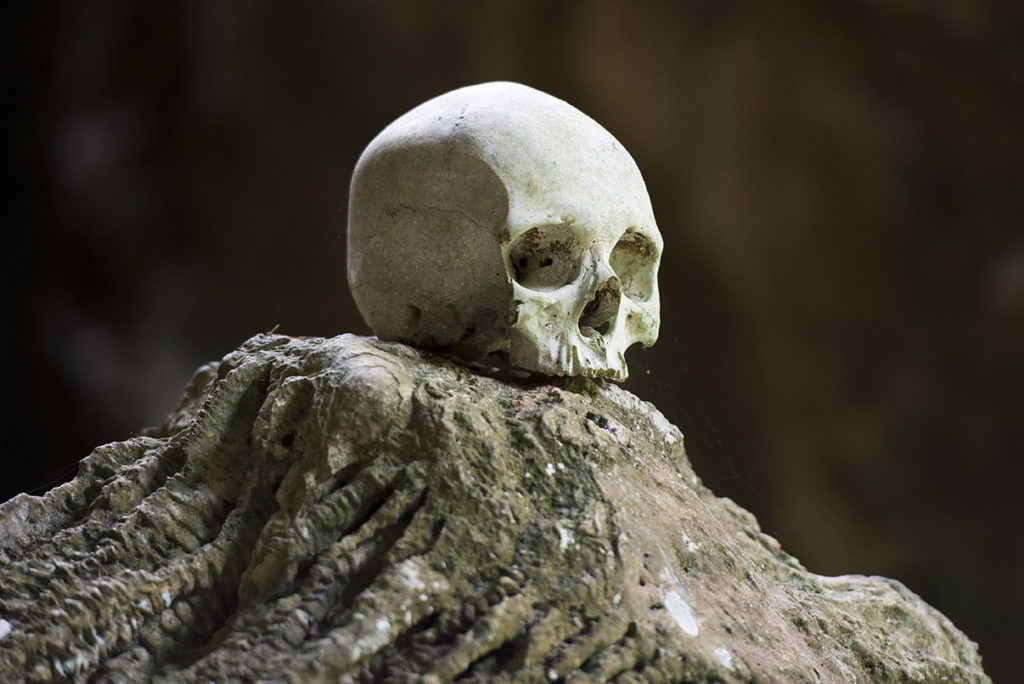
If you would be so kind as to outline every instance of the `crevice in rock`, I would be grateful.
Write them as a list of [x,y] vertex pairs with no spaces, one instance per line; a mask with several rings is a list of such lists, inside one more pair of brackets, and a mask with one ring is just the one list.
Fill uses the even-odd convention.
[[[371,542],[374,548],[374,553],[370,555],[370,561],[362,565],[351,575],[340,593],[337,606],[350,607],[356,596],[368,588],[380,574],[387,552],[402,537],[416,513],[422,507],[427,491],[425,487],[412,504],[405,509],[395,522],[379,531]],[[387,496],[383,497],[366,517],[367,521],[381,508],[393,492],[389,492]],[[354,527],[358,528],[361,524]]]

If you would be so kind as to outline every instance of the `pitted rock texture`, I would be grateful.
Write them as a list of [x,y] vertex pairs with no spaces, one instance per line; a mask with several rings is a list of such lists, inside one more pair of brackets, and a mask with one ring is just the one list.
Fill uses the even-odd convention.
[[351,336],[311,340],[261,334],[218,363],[201,367],[174,415],[148,435],[98,448],[82,462],[77,478],[39,498],[21,494],[0,507],[0,681],[288,680],[369,681],[941,681],[985,681],[976,647],[944,617],[895,580],[873,577],[822,577],[810,573],[759,530],[753,516],[703,487],[685,457],[682,435],[653,407],[618,387],[587,379],[535,382],[494,379],[399,344]]

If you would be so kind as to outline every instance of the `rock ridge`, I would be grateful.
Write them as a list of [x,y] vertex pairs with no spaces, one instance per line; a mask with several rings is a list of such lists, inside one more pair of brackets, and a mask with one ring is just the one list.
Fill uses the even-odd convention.
[[199,368],[177,408],[164,424],[132,439],[99,447],[81,463],[77,478],[39,497],[19,495],[0,507],[0,680],[177,681],[211,680],[447,681],[987,681],[975,644],[899,582],[878,577],[814,575],[762,532],[750,512],[704,488],[685,455],[682,434],[652,406],[613,384],[585,379],[536,382],[493,378],[400,344],[348,335],[327,339],[258,334],[224,359]]

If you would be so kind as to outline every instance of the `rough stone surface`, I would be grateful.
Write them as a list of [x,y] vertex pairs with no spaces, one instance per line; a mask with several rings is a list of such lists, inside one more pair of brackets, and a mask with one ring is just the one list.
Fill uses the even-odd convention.
[[500,681],[985,681],[975,644],[901,583],[879,577],[813,575],[761,531],[752,515],[703,487],[685,457],[682,436],[655,408],[616,386],[581,378],[543,384],[490,378],[402,345],[346,335],[329,340],[260,335],[218,363],[200,368],[174,415],[149,434],[98,448],[82,462],[77,478],[39,498],[21,494],[0,507],[0,679],[104,681],[179,680]]

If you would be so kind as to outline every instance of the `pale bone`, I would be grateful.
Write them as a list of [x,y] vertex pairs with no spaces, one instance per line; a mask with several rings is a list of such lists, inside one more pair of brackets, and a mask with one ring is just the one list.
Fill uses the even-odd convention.
[[632,157],[605,129],[568,103],[518,83],[496,82],[462,88],[427,101],[393,122],[370,143],[358,161],[351,184],[348,230],[348,277],[358,309],[378,337],[439,350],[471,362],[495,353],[517,367],[550,375],[579,375],[626,379],[625,350],[634,343],[654,344],[660,323],[657,271],[663,246],[643,179]]

